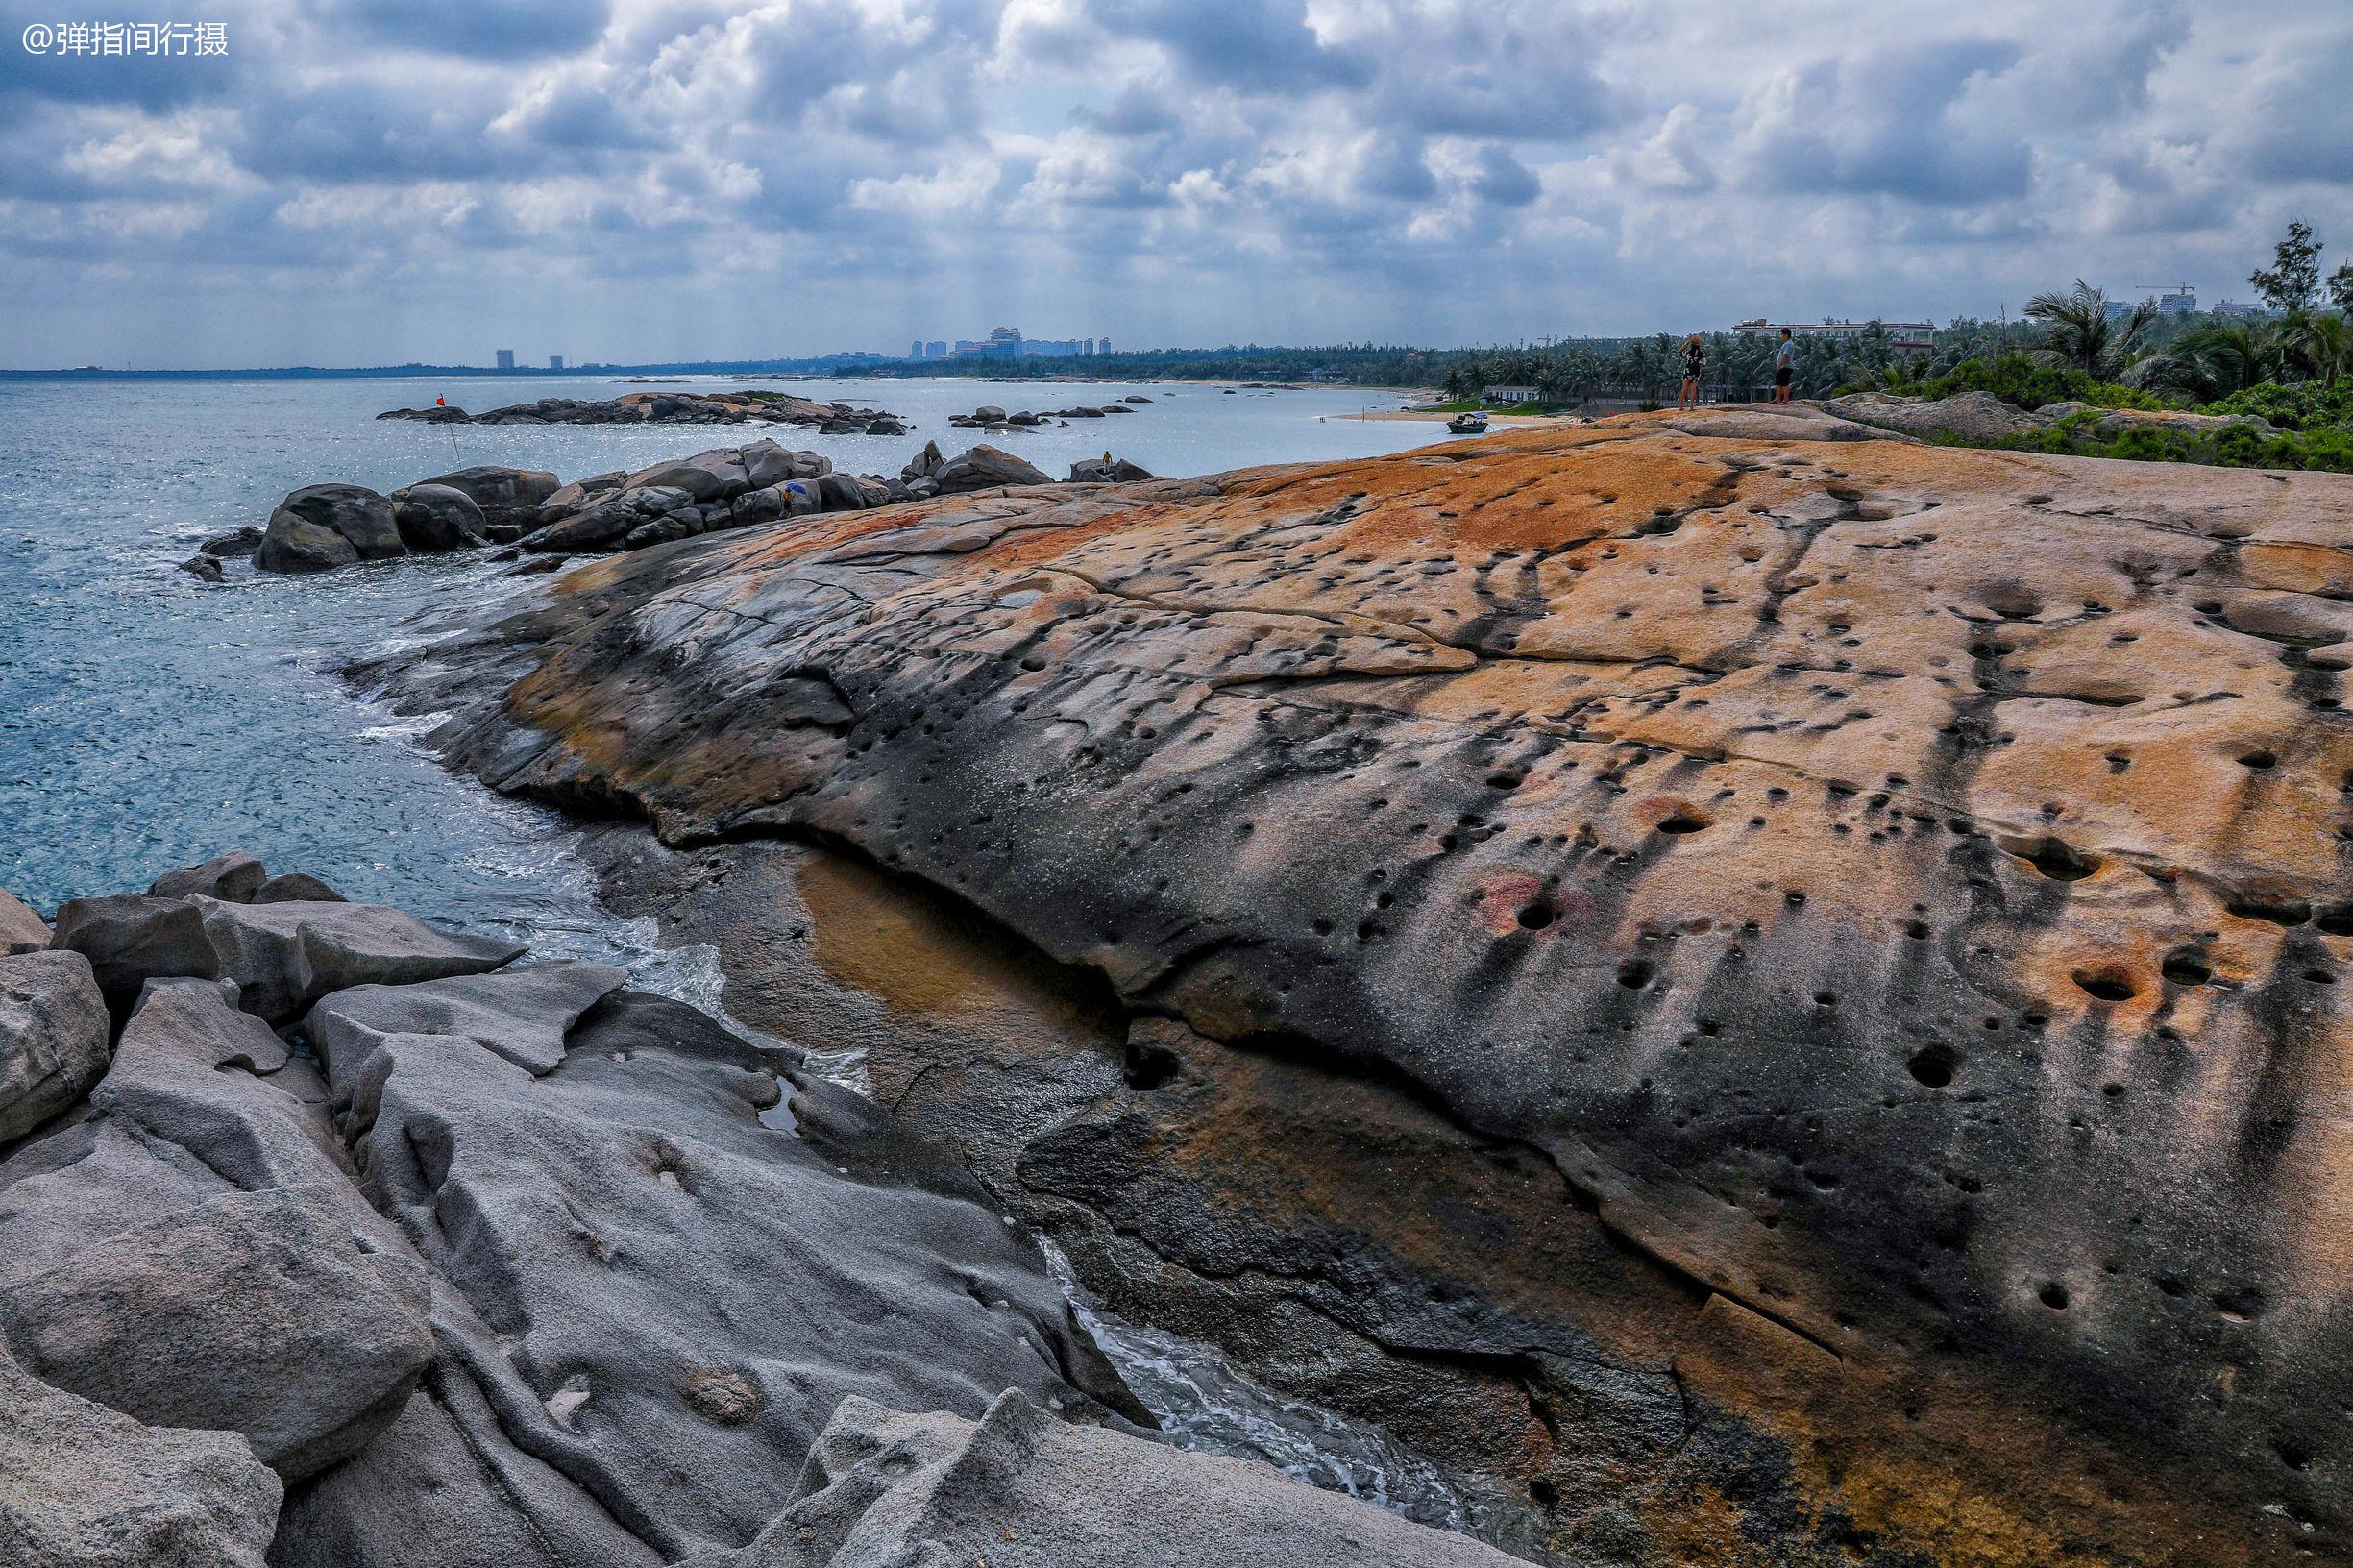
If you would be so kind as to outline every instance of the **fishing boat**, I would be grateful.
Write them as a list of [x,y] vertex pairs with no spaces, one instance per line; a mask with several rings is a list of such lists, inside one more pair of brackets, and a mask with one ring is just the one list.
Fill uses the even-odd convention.
[[1474,410],[1458,414],[1447,422],[1450,432],[1463,434],[1483,434],[1489,426],[1486,412]]

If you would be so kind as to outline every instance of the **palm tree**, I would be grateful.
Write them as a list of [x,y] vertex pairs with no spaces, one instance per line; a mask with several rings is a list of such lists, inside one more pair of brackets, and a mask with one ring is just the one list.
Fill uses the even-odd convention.
[[2286,323],[2282,332],[2286,354],[2312,379],[2333,388],[2342,377],[2353,374],[2353,332],[2344,314],[2332,312],[2300,312]]
[[2169,352],[2135,366],[2133,380],[2184,392],[2198,402],[2210,402],[2281,378],[2285,347],[2282,331],[2267,325],[2215,322],[2186,331]]
[[2096,380],[2110,381],[2133,361],[2135,346],[2158,319],[2157,302],[2146,300],[2123,316],[2111,318],[2105,294],[2078,278],[2070,293],[2040,293],[2027,302],[2023,314],[2047,325],[2047,350],[2060,361],[2086,372]]

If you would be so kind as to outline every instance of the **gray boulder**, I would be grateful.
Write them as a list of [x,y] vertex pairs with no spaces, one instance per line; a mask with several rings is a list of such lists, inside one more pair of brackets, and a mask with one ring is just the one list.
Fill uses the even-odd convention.
[[120,895],[72,900],[59,910],[54,944],[87,956],[107,995],[121,1007],[150,979],[182,976],[236,982],[244,1009],[271,1022],[290,1018],[323,995],[354,985],[419,981],[496,969],[521,954],[520,944],[443,930],[390,908],[342,902],[306,901],[239,905],[197,895],[179,897]]
[[863,508],[869,503],[866,492],[854,477],[838,473],[829,473],[819,478],[816,482],[821,508],[827,510]]
[[242,1437],[226,1432],[159,1429],[36,1380],[0,1354],[0,1559],[16,1568],[260,1568],[277,1522],[282,1490],[278,1477],[257,1461]]
[[625,489],[668,488],[682,491],[696,503],[725,500],[753,486],[737,449],[720,449],[672,462],[663,463],[631,475]]
[[257,554],[257,567],[267,572],[295,573],[331,569],[358,560],[388,558],[406,553],[389,500],[377,492],[353,484],[331,483],[307,486],[288,494],[273,513]]
[[226,581],[226,573],[221,561],[217,558],[200,553],[178,563],[178,569],[189,574],[208,583],[221,583]]
[[110,1020],[88,961],[76,952],[34,951],[0,958],[0,1145],[5,1145],[78,1101],[105,1073],[110,1054]]
[[183,979],[150,986],[124,1030],[112,1067],[90,1096],[91,1116],[21,1147],[0,1167],[0,1338],[30,1373],[153,1425],[236,1430],[258,1457],[290,1480],[313,1473],[355,1451],[397,1415],[432,1353],[426,1271],[396,1231],[361,1201],[333,1156],[317,1083],[260,1021],[235,1010],[217,984]]
[[944,465],[945,460],[936,441],[928,441],[921,452],[901,468],[901,478],[911,482],[931,478]]
[[977,422],[988,424],[1005,422],[1007,417],[1006,409],[998,405],[979,405],[970,417]]
[[1067,482],[1125,482],[1149,479],[1155,477],[1147,470],[1128,460],[1107,457],[1084,460],[1071,465]]
[[251,556],[259,549],[267,530],[260,525],[246,525],[204,540],[198,549],[201,554],[218,559],[228,559]]
[[761,439],[745,445],[739,451],[740,461],[745,471],[748,487],[755,490],[769,488],[795,477],[795,453],[772,440]]
[[680,1568],[899,1568],[906,1564],[1084,1564],[1093,1568],[1515,1568],[1519,1560],[1473,1539],[1414,1524],[1366,1502],[1309,1487],[1266,1464],[1182,1450],[1115,1431],[1072,1425],[1049,1415],[1017,1390],[1008,1390],[976,1422],[947,1414],[899,1415],[863,1397],[846,1399],[813,1448],[797,1483],[796,1500],[747,1547],[691,1556]]
[[273,877],[261,885],[248,901],[258,904],[291,902],[347,902],[343,895],[318,878],[303,872],[288,872]]
[[947,460],[932,476],[942,494],[964,493],[1004,486],[1052,484],[1051,477],[1026,461],[991,445],[980,444]]
[[[328,1071],[369,1197],[403,1226],[444,1284],[435,1312],[445,1345],[428,1407],[400,1433],[408,1457],[356,1487],[328,1483],[289,1519],[289,1533],[319,1541],[385,1543],[347,1561],[359,1567],[491,1560],[458,1552],[420,1558],[402,1523],[414,1512],[502,1518],[525,1507],[498,1479],[520,1473],[535,1487],[560,1474],[644,1545],[612,1538],[558,1560],[633,1561],[747,1541],[774,1516],[781,1488],[842,1399],[853,1393],[976,1415],[1008,1385],[1100,1420],[1108,1408],[1143,1418],[1087,1340],[1029,1243],[864,1101],[800,1072],[797,1053],[747,1043],[682,1003],[606,989],[614,971],[572,964],[329,999],[305,1025]],[[560,1520],[593,1522],[590,1509],[548,1504]],[[480,1460],[453,1439],[489,1435]],[[557,1057],[551,1034],[581,1006]],[[430,1491],[454,1475],[463,1491]]]
[[4,888],[0,888],[0,953],[45,947],[49,944],[50,931],[46,921]]
[[233,851],[204,863],[168,872],[152,883],[147,893],[152,896],[166,897],[197,894],[235,903],[251,902],[266,879],[266,870],[258,859],[243,851]]
[[487,521],[480,507],[464,492],[446,485],[420,482],[393,493],[395,518],[402,539],[411,551],[435,552],[467,549],[487,542]]
[[411,489],[428,484],[457,490],[474,502],[488,525],[527,527],[536,523],[539,509],[560,487],[554,473],[521,470],[494,465],[478,465],[419,480]]
[[2054,422],[2041,414],[2023,411],[1984,391],[1968,391],[1939,400],[1924,400],[1875,393],[1856,394],[1825,401],[1819,407],[1834,416],[1921,437],[1949,436],[1967,441],[1990,441],[2048,428]]
[[543,520],[550,521],[589,504],[592,501],[621,488],[628,477],[625,471],[612,471],[565,484],[550,494],[540,508]]

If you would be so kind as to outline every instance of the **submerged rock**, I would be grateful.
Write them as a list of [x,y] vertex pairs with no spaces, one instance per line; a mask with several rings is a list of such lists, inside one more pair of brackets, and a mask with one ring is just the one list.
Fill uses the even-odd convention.
[[[2336,666],[2353,479],[1783,436],[1707,437],[1712,418],[1660,414],[1376,459],[1118,488],[1017,490],[576,570],[564,594],[445,654],[494,676],[443,740],[500,788],[639,809],[673,842],[806,830],[935,885],[1184,1036],[1120,1041],[1044,1128],[1011,1123],[1003,1181],[1129,1238],[1129,1311],[1183,1301],[1189,1331],[1225,1335],[1275,1384],[1323,1387],[1322,1345],[1360,1360],[1356,1398],[1534,1514],[1526,1551],[1564,1562],[1687,1555],[1694,1494],[1729,1539],[1798,1561],[1851,1546],[1944,1564],[2031,1558],[2045,1542],[2118,1563],[2289,1562],[2348,1546],[2340,1407],[2353,1403],[2329,1237],[2343,1119],[2326,1068],[2352,1006]],[[1287,1060],[1360,1090],[1303,1129],[1238,1075]],[[1260,1133],[1210,1116],[1169,1152],[1196,1083],[1227,1084]],[[925,1078],[946,1126],[958,1093],[1026,1069],[1014,1055]],[[1406,1152],[1349,1107],[1396,1102],[1426,1113]]]

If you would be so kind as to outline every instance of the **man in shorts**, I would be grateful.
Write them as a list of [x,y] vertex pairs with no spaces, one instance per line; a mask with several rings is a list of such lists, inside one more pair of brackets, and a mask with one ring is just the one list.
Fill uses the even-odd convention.
[[1794,369],[1794,344],[1790,328],[1782,327],[1779,333],[1780,339],[1775,360],[1775,384],[1774,403],[1784,404],[1790,402]]

